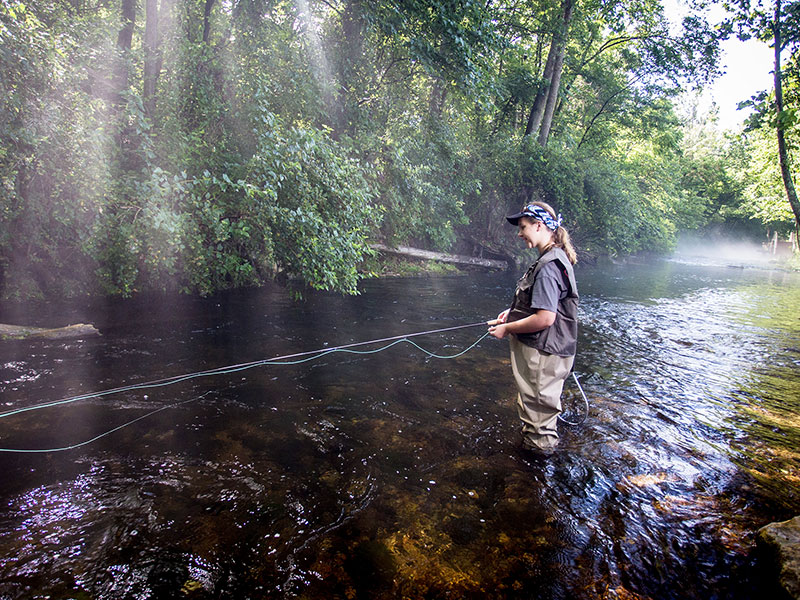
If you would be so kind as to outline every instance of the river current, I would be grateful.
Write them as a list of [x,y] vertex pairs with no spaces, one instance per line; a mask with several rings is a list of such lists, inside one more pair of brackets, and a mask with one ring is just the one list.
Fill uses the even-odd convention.
[[[581,329],[575,370],[591,405],[584,423],[560,426],[561,445],[551,457],[534,456],[521,449],[507,342],[485,337],[481,326],[416,337],[414,342],[438,355],[454,355],[480,339],[476,346],[456,359],[432,358],[405,341],[373,354],[333,353],[299,364],[265,365],[143,388],[137,384],[296,353],[485,321],[506,307],[517,273],[367,280],[356,298],[315,292],[298,302],[278,287],[235,291],[203,299],[159,296],[42,306],[3,305],[3,322],[49,327],[91,321],[103,335],[70,341],[5,341],[0,344],[0,448],[53,452],[0,452],[0,599],[333,598],[745,599],[770,596],[773,587],[754,551],[757,528],[800,513],[800,273],[665,259],[647,263],[578,268]],[[580,396],[572,380],[564,395],[567,417],[577,422],[584,416]],[[72,401],[73,397],[120,387],[117,393]],[[387,345],[358,346],[363,352]]]

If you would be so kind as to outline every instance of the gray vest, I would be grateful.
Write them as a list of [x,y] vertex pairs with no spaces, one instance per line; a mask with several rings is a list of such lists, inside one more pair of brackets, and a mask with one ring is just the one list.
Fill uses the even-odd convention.
[[577,312],[579,297],[573,267],[562,248],[553,247],[538,259],[518,282],[507,321],[510,322],[522,319],[537,312],[531,307],[533,283],[537,275],[546,264],[556,261],[568,280],[568,291],[566,297],[559,301],[555,320],[552,325],[538,332],[517,335],[518,339],[524,344],[546,353],[561,356],[572,356],[576,355],[578,318]]

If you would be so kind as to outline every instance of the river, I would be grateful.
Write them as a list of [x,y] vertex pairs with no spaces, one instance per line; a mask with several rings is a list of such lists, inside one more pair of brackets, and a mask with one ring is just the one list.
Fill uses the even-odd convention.
[[[54,451],[0,453],[0,599],[333,598],[745,599],[770,596],[772,588],[752,549],[758,527],[794,516],[800,503],[800,273],[674,260],[578,268],[581,328],[576,370],[591,405],[584,423],[560,426],[562,442],[554,455],[542,458],[521,450],[507,342],[483,336],[484,326],[414,337],[415,344],[444,357],[478,345],[456,359],[433,358],[405,341],[372,354],[332,353],[298,364],[264,365],[145,387],[137,384],[313,350],[479,322],[494,317],[507,303],[517,273],[367,280],[356,298],[314,292],[298,303],[278,287],[229,292],[208,298],[143,296],[132,299],[3,306],[2,322],[46,326],[92,321],[103,336],[75,341],[6,341],[0,347],[0,448]],[[571,420],[582,419],[581,397],[572,381],[564,396]],[[73,401],[74,397],[120,387],[120,392]],[[389,343],[354,347],[366,353]],[[51,407],[17,412],[62,400]]]

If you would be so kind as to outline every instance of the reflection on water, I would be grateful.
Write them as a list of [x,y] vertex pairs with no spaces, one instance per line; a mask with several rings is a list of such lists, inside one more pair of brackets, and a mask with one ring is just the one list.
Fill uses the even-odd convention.
[[[429,358],[408,344],[373,355],[332,354],[305,364],[266,367],[190,380],[158,389],[136,390],[0,419],[0,447],[49,448],[74,445],[159,408],[169,407],[80,449],[48,454],[1,454],[0,597],[5,598],[393,598],[473,597],[478,598],[750,598],[765,591],[751,553],[755,528],[794,515],[800,494],[798,477],[800,328],[800,277],[775,271],[711,267],[664,262],[580,270],[582,331],[576,368],[592,404],[588,420],[578,427],[562,426],[562,443],[556,455],[541,459],[520,450],[507,343],[487,338],[468,354],[450,361]],[[33,319],[4,306],[5,319],[37,325],[65,312],[69,321],[94,321],[103,337],[69,342],[6,342],[0,349],[1,412],[92,391],[325,347],[475,322],[495,316],[508,300],[515,273],[445,278],[371,281],[355,299],[321,294],[295,305],[278,288],[238,292],[209,299],[163,298],[42,309]],[[415,339],[431,351],[454,355],[484,333],[479,327]]]

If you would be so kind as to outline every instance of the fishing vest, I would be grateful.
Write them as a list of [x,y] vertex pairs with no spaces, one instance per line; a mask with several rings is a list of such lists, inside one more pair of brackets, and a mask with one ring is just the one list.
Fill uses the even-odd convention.
[[568,280],[567,296],[559,300],[555,321],[551,326],[535,333],[516,334],[520,342],[546,353],[561,356],[572,356],[576,355],[578,318],[577,313],[579,297],[573,267],[562,248],[554,247],[541,256],[518,281],[511,307],[506,322],[513,322],[529,316],[537,311],[531,307],[534,280],[543,267],[551,262],[557,262],[561,271]]

